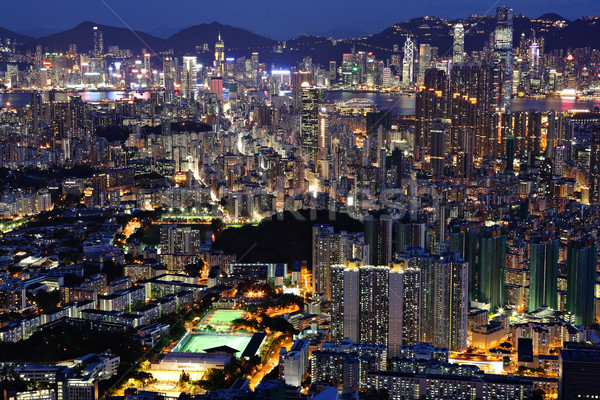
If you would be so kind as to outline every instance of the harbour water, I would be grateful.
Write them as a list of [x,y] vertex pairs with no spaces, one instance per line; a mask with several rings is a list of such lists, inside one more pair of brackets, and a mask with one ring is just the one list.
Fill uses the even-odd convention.
[[[346,101],[355,98],[365,98],[371,100],[381,109],[391,109],[393,114],[400,116],[415,114],[415,95],[389,93],[342,91],[329,91],[326,100],[330,102]],[[542,99],[516,98],[512,100],[512,111],[527,111],[531,110],[546,111],[552,110],[562,112],[573,110],[589,110],[600,109],[600,100],[581,100],[574,98],[547,97]],[[59,101],[66,101],[70,95],[80,95],[84,101],[118,100],[130,98],[150,98],[150,92],[118,91],[87,91],[75,93],[57,92],[53,93],[54,98]],[[0,93],[0,108],[5,107],[9,104],[13,108],[22,108],[29,104],[31,97],[30,93]],[[47,101],[49,96],[47,92],[45,96]]]
[[[67,101],[70,96],[74,95],[81,96],[83,101],[119,100],[124,99],[142,98],[146,99],[150,98],[150,92],[120,91],[85,91],[81,92],[53,92],[52,95],[56,101]],[[5,107],[9,104],[11,108],[24,108],[31,100],[31,93],[0,93],[0,108]],[[44,92],[44,100],[49,102],[50,92]]]
[[[333,102],[345,101],[355,98],[365,98],[372,101],[382,109],[391,109],[393,114],[401,116],[415,114],[415,95],[386,93],[368,92],[336,91],[334,92],[328,92],[327,100]],[[514,98],[512,101],[512,111],[516,112],[533,110],[544,111],[551,111],[564,112],[572,110],[594,110],[597,106],[600,110],[600,99],[596,100],[581,100],[574,98],[547,97],[538,99],[524,98]]]

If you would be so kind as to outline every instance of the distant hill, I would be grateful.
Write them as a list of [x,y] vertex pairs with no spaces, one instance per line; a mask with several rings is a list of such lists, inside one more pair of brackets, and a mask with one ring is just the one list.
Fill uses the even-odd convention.
[[227,53],[237,56],[246,54],[253,51],[270,51],[277,42],[271,39],[253,33],[243,29],[221,24],[217,22],[211,22],[213,23],[196,25],[182,30],[166,39],[167,46],[181,52],[194,52],[196,47],[207,43],[212,52],[220,34],[224,42]]
[[27,35],[22,34],[0,27],[0,37],[4,43],[4,39],[8,38],[12,40],[10,41],[16,40],[18,44],[19,43],[23,43],[32,40],[32,37]]
[[559,21],[564,21],[569,22],[569,20],[555,13],[546,13],[537,18],[537,20],[546,21],[556,22]]
[[313,31],[308,33],[312,35],[329,38],[343,39],[354,38],[359,38],[369,36],[370,34],[366,32],[356,28],[337,28],[339,29],[334,29],[322,32]]
[[[360,31],[360,27],[327,31],[319,34],[304,35],[281,42],[256,34],[244,29],[214,22],[192,26],[164,38],[176,28],[158,28],[152,31],[162,37],[138,31],[134,33],[125,28],[101,25],[86,21],[69,30],[35,38],[0,28],[0,38],[12,37],[22,44],[21,49],[34,50],[37,45],[41,45],[45,51],[66,51],[70,44],[76,44],[79,52],[89,52],[93,47],[92,27],[97,26],[103,31],[105,49],[113,45],[132,50],[137,55],[144,48],[157,52],[172,49],[176,55],[197,54],[201,62],[212,62],[215,43],[220,33],[225,45],[226,56],[236,57],[249,56],[255,51],[259,53],[260,61],[277,66],[292,66],[309,55],[315,64],[327,65],[330,60],[340,61],[344,53],[355,51],[373,52],[379,59],[388,60],[396,44],[401,51],[407,35],[411,35],[417,46],[426,43],[437,48],[439,56],[451,55],[453,26],[459,22],[465,24],[465,52],[481,50],[494,30],[496,23],[494,16],[472,16],[453,20],[431,16],[426,16],[397,23],[375,34],[367,35]],[[527,36],[533,31],[545,39],[545,51],[589,46],[600,50],[600,25],[596,17],[583,17],[571,22],[554,13],[545,13],[535,20],[518,14],[514,18],[514,47],[518,46],[523,33]],[[196,48],[207,43],[209,52],[196,53]],[[276,53],[271,50],[278,43],[282,45],[282,52]],[[565,22],[555,25],[556,20]]]
[[181,30],[181,28],[175,27],[158,27],[154,28],[150,31],[148,33],[154,36],[165,39],[175,34]]
[[76,44],[79,52],[88,52],[93,50],[93,27],[97,26],[103,33],[103,39],[105,50],[109,46],[115,45],[123,49],[130,49],[138,54],[144,48],[150,48],[157,52],[165,49],[165,40],[137,30],[135,34],[126,28],[108,26],[94,23],[86,20],[72,29],[30,40],[23,47],[34,50],[37,45],[42,45],[43,51],[64,51],[68,50],[70,44]]
[[44,36],[50,35],[61,31],[61,29],[43,28],[40,28],[36,29],[21,30],[17,33],[30,37],[30,39],[34,38],[38,38]]

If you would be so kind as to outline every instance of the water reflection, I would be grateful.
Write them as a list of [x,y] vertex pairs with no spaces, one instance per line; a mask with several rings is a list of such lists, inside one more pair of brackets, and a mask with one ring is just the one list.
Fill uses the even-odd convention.
[[[415,96],[393,94],[387,93],[353,92],[349,91],[328,92],[327,100],[332,102],[347,101],[353,98],[365,98],[371,100],[382,109],[391,109],[394,115],[415,115]],[[544,111],[549,111],[551,110],[563,112],[576,109],[579,110],[592,110],[596,107],[600,107],[600,99],[596,100],[579,100],[575,98],[569,98],[549,97],[540,99],[518,98],[513,99],[512,104],[512,111],[516,112],[533,110]]]
[[[326,99],[330,102],[348,101],[353,98],[365,98],[371,100],[382,109],[391,109],[394,115],[415,115],[415,96],[392,94],[388,93],[366,92],[336,91],[328,93]],[[600,100],[582,100],[571,98],[548,97],[540,99],[517,98],[513,99],[512,111],[528,111],[533,109],[541,111],[548,111],[553,110],[562,112],[572,110],[592,110],[596,107],[600,108]],[[120,91],[88,91],[84,92],[51,92],[55,100],[60,101],[67,101],[70,95],[80,95],[84,101],[95,102],[105,100],[140,99],[150,99],[150,92]],[[0,108],[5,107],[10,103],[11,108],[23,108],[30,103],[31,93],[0,93]],[[45,92],[45,101],[50,99],[50,92]]]
[[[81,96],[83,101],[94,102],[105,100],[141,99],[150,99],[150,92],[122,91],[88,91],[84,92],[44,92],[44,101],[50,101],[51,95],[55,101],[68,101],[70,96]],[[31,93],[0,93],[0,107],[6,107],[10,102],[10,107],[15,108],[24,108],[31,100]]]

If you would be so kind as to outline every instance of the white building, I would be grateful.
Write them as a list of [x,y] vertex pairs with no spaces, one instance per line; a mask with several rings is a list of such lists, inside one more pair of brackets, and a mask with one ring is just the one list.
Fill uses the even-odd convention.
[[309,341],[306,339],[299,339],[294,342],[289,352],[285,347],[282,347],[280,353],[280,378],[284,380],[289,385],[300,387],[307,372],[309,365]]

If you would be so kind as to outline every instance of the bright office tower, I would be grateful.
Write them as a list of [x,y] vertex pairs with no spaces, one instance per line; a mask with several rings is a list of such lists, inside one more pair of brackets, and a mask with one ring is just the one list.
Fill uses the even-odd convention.
[[463,24],[459,23],[455,25],[454,30],[453,53],[452,63],[456,63],[460,63],[464,62],[464,29]]

